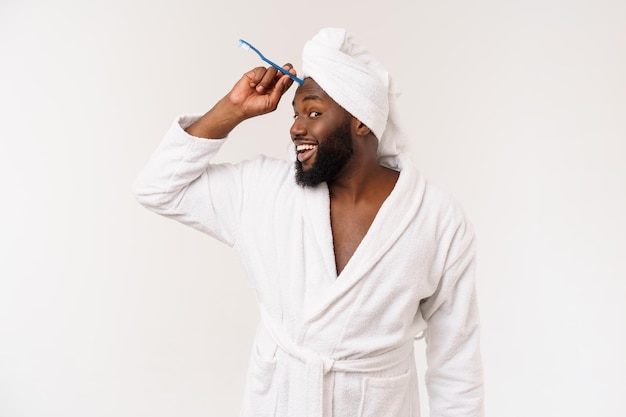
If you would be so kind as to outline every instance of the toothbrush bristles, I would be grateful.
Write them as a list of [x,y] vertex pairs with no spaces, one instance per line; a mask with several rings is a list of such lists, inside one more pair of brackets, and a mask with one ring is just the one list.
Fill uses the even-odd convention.
[[239,47],[245,50],[249,50],[250,48],[250,46],[244,41],[240,39],[239,42]]

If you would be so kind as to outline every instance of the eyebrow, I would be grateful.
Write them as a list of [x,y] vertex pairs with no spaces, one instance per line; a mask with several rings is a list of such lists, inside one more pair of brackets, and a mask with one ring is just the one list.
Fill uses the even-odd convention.
[[[317,95],[312,94],[304,97],[302,99],[303,102],[308,101],[322,101],[322,99],[321,97]],[[292,106],[295,106],[295,100],[292,101]]]

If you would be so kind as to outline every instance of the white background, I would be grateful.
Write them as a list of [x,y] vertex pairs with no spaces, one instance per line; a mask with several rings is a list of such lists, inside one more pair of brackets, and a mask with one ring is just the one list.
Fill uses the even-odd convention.
[[[254,54],[236,48],[241,36],[276,61],[301,65],[301,45],[324,26],[345,26],[394,74],[402,90],[402,112],[412,137],[412,156],[427,178],[458,198],[475,225],[479,236],[479,282],[488,416],[626,416],[626,167],[626,3],[620,0],[464,1],[277,1],[0,0],[0,417],[88,417],[237,416],[257,310],[248,282],[230,249],[195,231],[146,211],[135,202],[130,192],[131,182],[177,114],[205,112],[248,69],[261,63]],[[287,158],[292,90],[277,112],[235,130],[219,159],[237,160],[263,153]]]

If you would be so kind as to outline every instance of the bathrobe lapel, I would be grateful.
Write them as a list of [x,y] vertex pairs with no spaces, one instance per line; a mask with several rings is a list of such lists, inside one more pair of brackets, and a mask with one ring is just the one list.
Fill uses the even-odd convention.
[[[305,218],[306,228],[316,241],[317,249],[321,252],[325,265],[326,275],[323,279],[329,282],[321,283],[324,288],[322,292],[325,296],[317,303],[317,313],[322,314],[328,305],[343,296],[361,280],[365,277],[372,268],[395,243],[419,209],[424,188],[423,180],[411,163],[406,163],[400,158],[401,171],[396,185],[379,210],[368,231],[339,276],[337,277],[330,217],[330,207],[329,192],[325,183],[313,189],[307,189],[305,193],[305,205],[307,214]],[[411,198],[407,198],[407,193],[415,193]]]
[[329,191],[325,182],[316,187],[305,189],[305,205],[306,214],[304,219],[308,233],[312,235],[323,260],[325,275],[319,279],[323,279],[330,283],[334,282],[337,277],[332,232],[330,220],[330,202]]

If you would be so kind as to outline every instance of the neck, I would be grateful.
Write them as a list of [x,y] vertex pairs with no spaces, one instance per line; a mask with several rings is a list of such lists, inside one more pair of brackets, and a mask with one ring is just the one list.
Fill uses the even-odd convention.
[[398,172],[383,166],[379,164],[376,154],[366,158],[353,158],[346,166],[333,180],[328,182],[328,186],[331,198],[349,201],[356,203],[384,190],[391,191],[398,177]]

